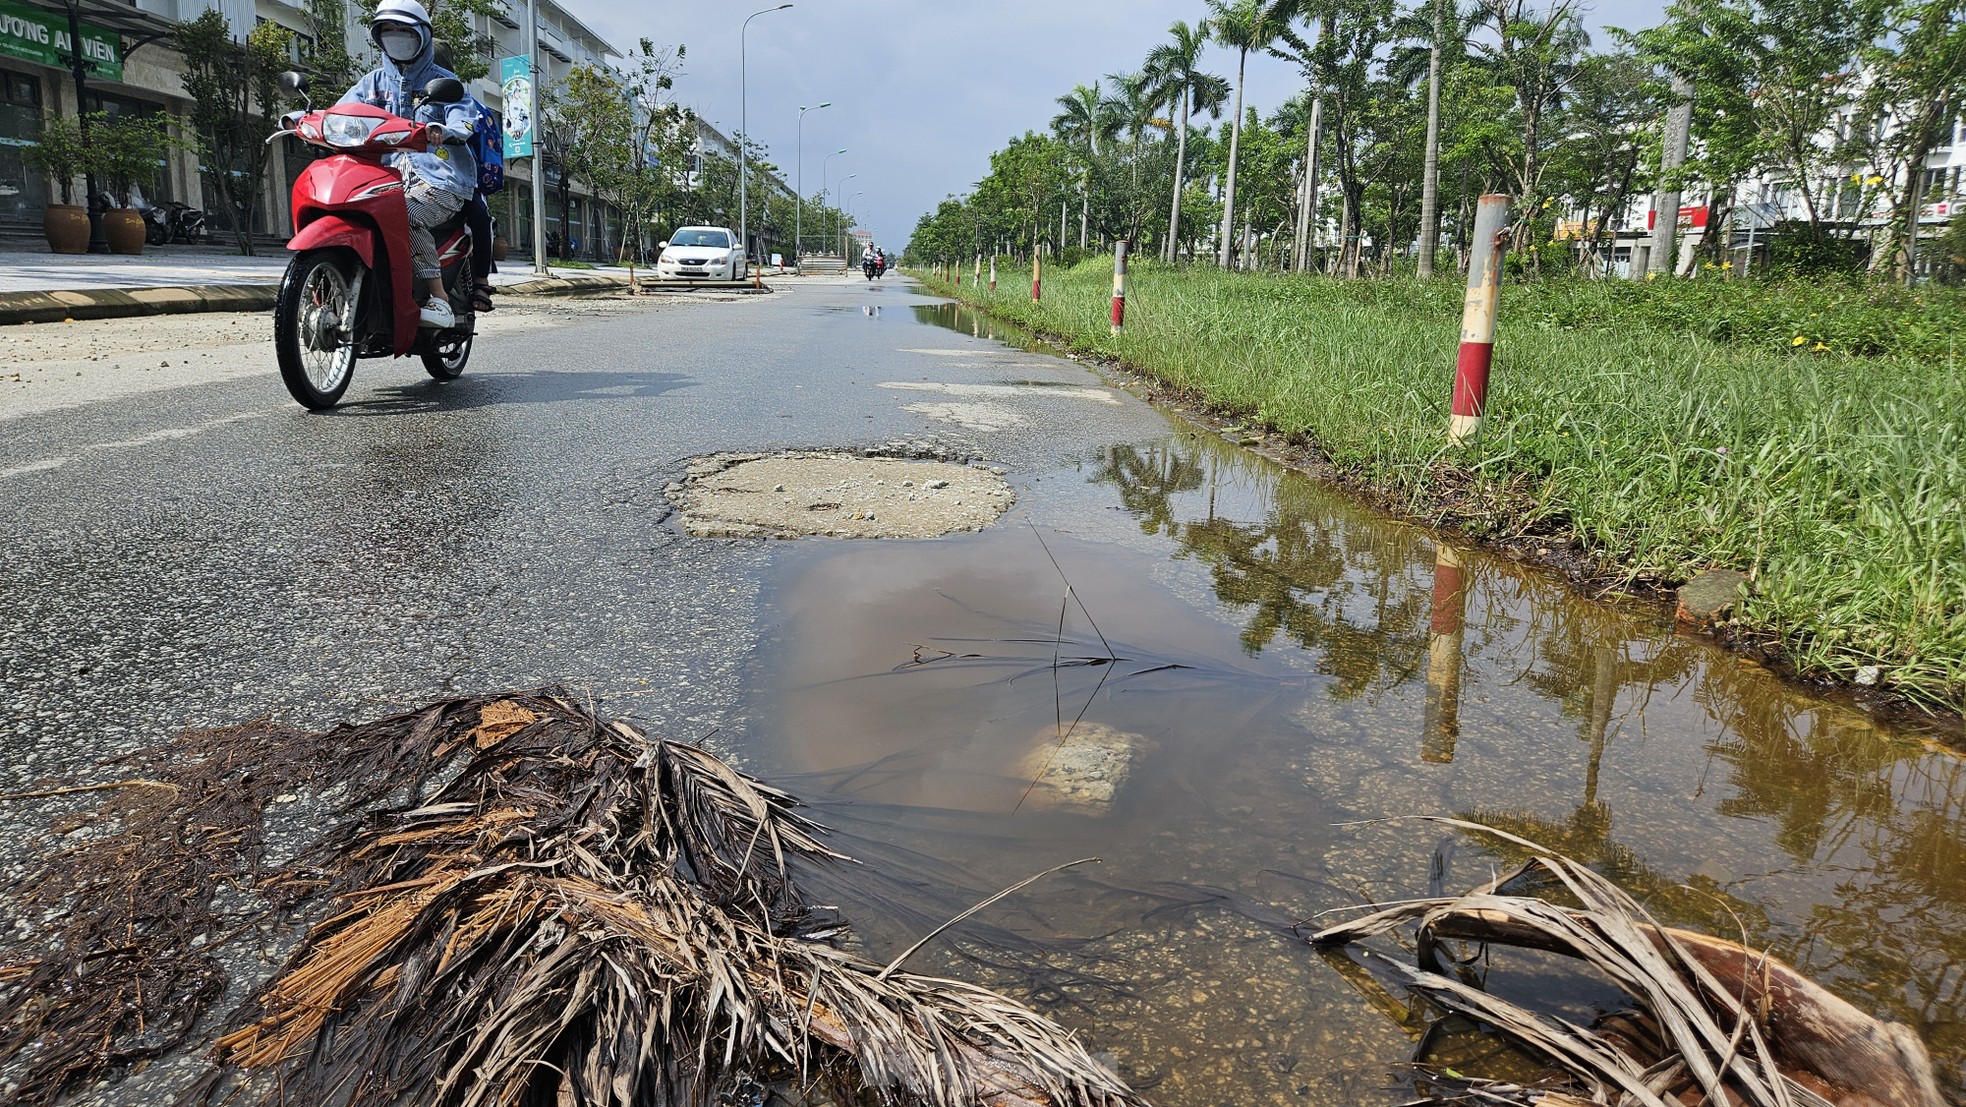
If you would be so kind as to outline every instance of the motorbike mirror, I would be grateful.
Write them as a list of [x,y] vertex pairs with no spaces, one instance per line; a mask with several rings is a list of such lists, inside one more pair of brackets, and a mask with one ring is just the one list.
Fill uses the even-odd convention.
[[440,103],[454,103],[463,100],[465,95],[463,86],[457,78],[439,77],[428,82],[424,89],[424,99],[429,102]]
[[308,95],[309,83],[306,76],[296,71],[289,71],[281,72],[277,78],[278,87],[288,95],[300,97],[304,103],[311,105],[311,100]]

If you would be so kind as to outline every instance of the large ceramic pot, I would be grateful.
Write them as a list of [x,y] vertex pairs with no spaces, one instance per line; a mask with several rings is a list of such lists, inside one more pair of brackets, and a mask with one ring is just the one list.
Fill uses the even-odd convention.
[[506,260],[509,247],[508,240],[502,235],[494,236],[493,249],[493,260],[501,262]]
[[103,217],[104,232],[112,254],[135,255],[142,253],[145,245],[146,229],[141,213],[133,209],[113,209],[106,212]]
[[44,210],[44,230],[51,252],[63,254],[87,254],[90,238],[90,222],[86,211],[82,206],[50,204]]

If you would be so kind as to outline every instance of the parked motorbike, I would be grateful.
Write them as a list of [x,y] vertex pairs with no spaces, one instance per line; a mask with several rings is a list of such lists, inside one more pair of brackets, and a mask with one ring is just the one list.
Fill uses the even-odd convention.
[[172,242],[195,244],[204,241],[207,234],[205,213],[179,201],[168,201],[144,210],[146,243],[158,247]]
[[[295,400],[314,411],[333,407],[348,388],[356,359],[417,355],[431,378],[449,382],[463,373],[472,349],[476,321],[469,304],[471,239],[463,211],[433,230],[444,284],[456,317],[454,326],[442,330],[421,328],[411,263],[408,211],[401,174],[383,164],[385,154],[428,149],[423,126],[366,103],[337,104],[320,110],[308,109],[282,117],[282,128],[266,141],[292,135],[332,153],[310,164],[295,182],[292,199],[295,233],[287,248],[294,253],[280,287],[274,311],[275,348],[282,380]],[[452,103],[464,97],[462,85],[454,78],[437,78],[417,98],[418,103]],[[306,78],[291,72],[280,75],[281,88],[305,98]]]

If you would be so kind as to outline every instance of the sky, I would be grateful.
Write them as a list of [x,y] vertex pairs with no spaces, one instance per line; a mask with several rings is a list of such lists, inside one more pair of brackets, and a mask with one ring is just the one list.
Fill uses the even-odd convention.
[[[794,0],[794,7],[759,16],[748,24],[743,111],[752,140],[766,144],[788,183],[798,187],[798,152],[803,148],[803,192],[816,199],[824,184],[883,246],[901,249],[919,217],[951,194],[963,194],[988,171],[988,155],[1025,130],[1047,130],[1058,97],[1105,74],[1136,68],[1176,19],[1195,23],[1207,15],[1205,0]],[[642,37],[688,49],[676,97],[729,134],[740,130],[740,28],[748,14],[774,6],[773,0],[560,0],[566,7],[620,50],[631,50]],[[1272,57],[1250,57],[1246,101],[1266,114],[1303,87],[1295,67]],[[1607,26],[1638,28],[1658,22],[1666,0],[1597,0],[1584,19],[1596,45],[1608,46]],[[1233,80],[1235,55],[1211,47],[1209,69]],[[800,142],[797,109],[826,101],[833,106],[807,111]]]

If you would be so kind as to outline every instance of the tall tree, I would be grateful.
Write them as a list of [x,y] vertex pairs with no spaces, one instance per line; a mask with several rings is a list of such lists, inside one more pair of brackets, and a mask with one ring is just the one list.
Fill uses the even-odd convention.
[[1921,205],[1921,185],[1928,153],[1943,142],[1946,132],[1966,106],[1966,0],[1885,0],[1883,33],[1862,52],[1870,82],[1862,101],[1872,125],[1865,133],[1871,136],[1871,163],[1895,189],[1885,247],[1878,255],[1907,285],[1915,279],[1915,240]]
[[1546,8],[1533,7],[1530,0],[1478,0],[1484,34],[1471,41],[1471,49],[1484,58],[1495,82],[1513,89],[1520,136],[1515,156],[1508,168],[1515,189],[1518,230],[1539,210],[1541,180],[1545,165],[1546,120],[1579,72],[1578,62],[1589,41],[1578,14],[1578,0],[1551,0]]
[[1187,156],[1190,117],[1193,112],[1204,112],[1218,119],[1228,94],[1228,84],[1222,77],[1204,72],[1200,67],[1200,57],[1208,41],[1207,23],[1191,25],[1184,21],[1177,21],[1168,28],[1171,40],[1155,47],[1146,60],[1146,69],[1154,74],[1176,103],[1178,118],[1175,129],[1177,147],[1167,235],[1162,248],[1162,259],[1170,264],[1176,260]]
[[288,66],[291,33],[276,23],[262,22],[248,33],[243,43],[234,42],[228,18],[216,10],[207,10],[196,18],[179,24],[172,33],[172,44],[184,58],[183,85],[192,105],[190,116],[194,143],[210,184],[225,211],[242,255],[254,254],[252,235],[272,148],[262,139],[282,103],[276,75]]
[[1238,52],[1238,65],[1224,191],[1224,212],[1218,248],[1218,264],[1225,269],[1230,267],[1234,254],[1234,221],[1237,165],[1243,110],[1247,58],[1250,52],[1266,50],[1284,28],[1291,10],[1291,0],[1209,0],[1212,15],[1209,21],[1215,41]]
[[1122,121],[1116,114],[1112,100],[1103,94],[1100,82],[1095,80],[1092,85],[1076,85],[1071,93],[1058,97],[1055,101],[1061,110],[1051,121],[1053,133],[1078,156],[1078,189],[1081,202],[1081,245],[1084,245],[1093,173],[1099,158],[1101,140],[1112,139],[1122,127]]

